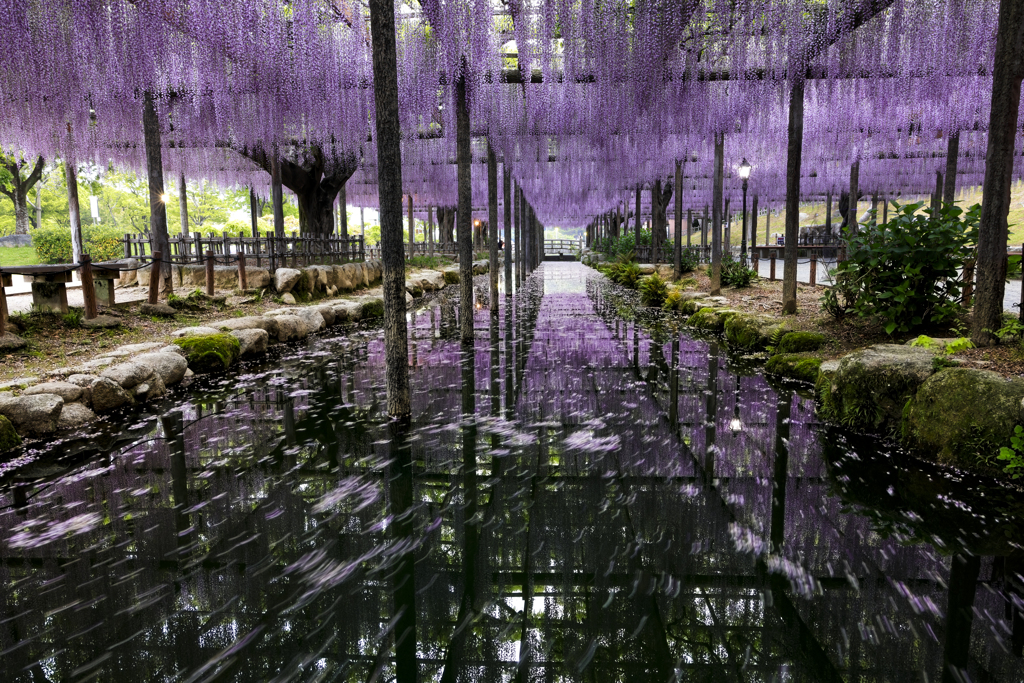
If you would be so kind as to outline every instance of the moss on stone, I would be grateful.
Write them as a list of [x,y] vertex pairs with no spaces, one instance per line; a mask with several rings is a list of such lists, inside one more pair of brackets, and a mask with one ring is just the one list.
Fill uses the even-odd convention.
[[786,334],[780,339],[776,352],[782,354],[789,354],[816,351],[826,344],[828,340],[823,334],[812,332],[793,331]]
[[17,433],[13,425],[7,417],[0,415],[0,451],[6,451],[15,448],[21,444],[21,438]]
[[781,376],[810,383],[817,383],[822,359],[809,353],[794,353],[792,354],[777,354],[771,357],[764,368],[767,373]]
[[772,336],[785,329],[785,323],[780,323],[777,319],[745,314],[737,314],[728,319],[724,327],[726,339],[732,344],[753,350],[762,350],[770,343]]
[[741,313],[731,309],[719,309],[711,307],[704,307],[696,311],[689,319],[688,324],[699,329],[716,332],[722,332],[728,320]]
[[823,419],[855,429],[894,433],[899,430],[902,414],[907,401],[933,372],[931,352],[919,348],[884,344],[866,348],[844,357],[834,371],[829,370],[829,379],[817,382],[821,405],[818,412]]
[[459,284],[460,280],[460,276],[457,269],[447,269],[443,271],[444,281],[446,285]]
[[175,340],[174,343],[184,350],[187,358],[189,367],[195,372],[214,372],[228,369],[238,358],[240,354],[240,343],[238,339],[230,334],[215,334],[202,336],[188,337]]
[[906,405],[901,432],[922,453],[943,463],[972,468],[993,464],[1000,446],[1008,446],[1016,424],[1024,424],[1024,380],[1004,378],[996,372],[967,368],[948,368],[936,373],[922,384],[911,402]]
[[382,300],[375,299],[366,302],[362,306],[362,318],[380,318],[384,316],[384,306]]

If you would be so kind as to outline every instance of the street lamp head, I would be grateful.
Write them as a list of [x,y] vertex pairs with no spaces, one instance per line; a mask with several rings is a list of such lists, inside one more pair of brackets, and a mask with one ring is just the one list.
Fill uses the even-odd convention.
[[750,176],[751,170],[751,166],[748,161],[744,158],[741,163],[738,169],[739,176],[742,180],[746,181]]

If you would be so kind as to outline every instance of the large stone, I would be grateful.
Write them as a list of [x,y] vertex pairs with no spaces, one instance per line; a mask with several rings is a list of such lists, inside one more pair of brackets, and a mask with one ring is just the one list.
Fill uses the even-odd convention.
[[278,323],[277,341],[282,342],[287,342],[305,339],[309,334],[309,328],[305,321],[301,317],[294,315],[287,314],[275,317]]
[[442,275],[446,284],[446,285],[459,284],[460,280],[459,266],[447,267],[442,271]]
[[97,415],[90,409],[81,403],[66,403],[63,407],[59,416],[57,425],[58,429],[71,429],[76,428],[94,421],[97,419]]
[[290,292],[299,281],[302,276],[301,271],[289,268],[278,268],[274,273],[274,286],[276,291],[280,294],[284,294]]
[[174,338],[184,338],[200,336],[207,336],[220,333],[219,330],[212,327],[204,326],[197,326],[195,327],[183,328],[173,332],[171,336]]
[[122,259],[116,262],[124,268],[120,272],[120,276],[116,283],[121,287],[135,284],[137,280],[137,270],[142,264],[138,259],[130,258]]
[[816,384],[821,402],[819,413],[824,419],[856,429],[894,432],[900,424],[904,407],[922,384],[934,373],[933,365],[934,353],[926,349],[890,344],[880,344],[857,351],[842,358],[835,370],[823,369]]
[[144,354],[135,358],[133,362],[148,369],[151,375],[157,376],[166,387],[176,384],[182,380],[188,367],[188,363],[185,357],[176,353],[157,352]]
[[361,319],[362,307],[360,303],[353,301],[344,301],[342,302],[336,302],[332,304],[336,323],[345,322],[353,322]]
[[290,305],[296,305],[297,301],[294,295],[290,292],[285,292],[281,298],[283,303]]
[[118,383],[108,378],[100,377],[92,386],[92,399],[91,404],[94,411],[98,413],[104,413],[118,408],[127,403],[132,403],[133,399]]
[[127,390],[131,389],[148,378],[152,373],[151,369],[146,365],[132,361],[113,366],[100,373],[100,376],[110,379],[116,382],[123,388]]
[[309,278],[310,286],[310,291],[316,292],[321,291],[326,291],[327,287],[331,285],[331,279],[333,279],[333,270],[331,266],[312,265],[304,269],[305,274]]
[[[135,271],[137,284],[141,287],[148,288],[150,284],[150,279],[151,267],[148,265]],[[176,289],[182,287],[182,274],[183,266],[171,265],[171,271],[172,283]]]
[[150,352],[165,346],[164,342],[143,342],[145,343],[132,344],[120,346],[116,349],[101,354],[97,357],[106,358],[111,358],[126,357],[141,353]]
[[421,297],[424,292],[424,287],[413,279],[406,279],[405,286],[407,293],[413,297]]
[[752,350],[760,350],[766,348],[773,340],[777,341],[786,327],[786,322],[772,317],[741,314],[731,316],[725,323],[724,328],[726,339],[732,344]]
[[240,347],[239,340],[230,334],[219,333],[212,335],[179,339],[174,342],[185,351],[189,368],[197,373],[223,371],[229,368],[239,357]]
[[23,389],[38,383],[39,381],[39,377],[30,376],[26,377],[22,377],[0,383],[0,391],[8,391],[14,389]]
[[0,337],[0,352],[9,352],[19,350],[27,346],[27,342],[22,338],[12,332],[8,332],[1,336]]
[[167,391],[166,386],[161,379],[159,375],[153,374],[144,382],[136,386],[131,392],[136,401],[143,402],[154,400],[164,396]]
[[362,297],[359,302],[360,304],[360,318],[362,319],[383,317],[384,313],[384,303],[382,297]]
[[118,319],[109,315],[98,315],[94,318],[90,319],[84,319],[80,322],[82,327],[88,329],[108,329],[121,326],[121,321]]
[[[237,265],[214,265],[214,290],[233,290],[239,288],[238,269]],[[206,288],[206,265],[191,265],[182,267],[182,279],[184,288],[189,289],[195,287]],[[270,275],[267,269],[247,265],[246,270],[247,288],[262,288],[270,285]]]
[[244,330],[251,329],[260,329],[265,331],[272,337],[277,337],[278,323],[274,317],[256,316],[246,316],[246,317],[226,319],[226,320],[207,323],[206,326],[222,331]]
[[738,311],[727,309],[719,309],[708,306],[700,309],[693,314],[686,323],[696,328],[714,332],[723,332],[727,321],[732,317],[741,313]]
[[828,340],[823,334],[813,332],[797,331],[786,333],[778,343],[777,353],[786,354],[798,353],[816,351],[826,344]]
[[93,374],[103,368],[110,366],[115,362],[115,358],[107,357],[99,357],[75,366],[71,366],[56,368],[46,372],[47,375],[52,377],[61,376],[68,376],[78,374]]
[[337,276],[338,280],[337,285],[341,291],[352,291],[364,286],[363,278],[356,264],[350,263],[335,267],[338,271]]
[[140,305],[140,311],[141,315],[168,317],[173,317],[179,312],[178,310],[165,303],[159,302],[152,304],[147,302]]
[[434,291],[442,289],[446,286],[445,278],[443,273],[438,271],[428,270],[414,273],[410,276],[410,280],[419,285],[425,291]]
[[264,329],[250,329],[234,330],[229,333],[239,340],[241,356],[264,354],[267,350],[269,339],[269,335]]
[[21,439],[12,423],[7,417],[0,415],[0,452],[6,451],[21,445]]
[[329,305],[320,305],[312,307],[315,310],[322,316],[326,326],[329,327],[335,324],[336,318],[333,307]]
[[48,382],[40,384],[34,385],[23,391],[23,395],[50,394],[60,396],[67,403],[71,403],[80,400],[83,394],[82,387],[70,382]]
[[42,435],[51,433],[56,430],[59,417],[64,401],[59,396],[51,394],[40,394],[15,397],[4,391],[5,395],[0,395],[0,414],[9,419],[19,434]]
[[1016,425],[1024,424],[1024,379],[1007,379],[995,372],[966,368],[948,368],[938,371],[922,383],[905,412],[903,433],[920,452],[943,463],[971,468],[986,460],[994,460],[1001,446],[1009,446]]
[[294,310],[294,314],[305,321],[310,332],[317,332],[326,328],[326,322],[320,311],[313,308],[298,308]]
[[777,354],[771,357],[765,366],[765,373],[777,375],[810,383],[815,383],[819,374],[819,369],[822,363],[821,359],[809,353],[793,353],[791,354]]

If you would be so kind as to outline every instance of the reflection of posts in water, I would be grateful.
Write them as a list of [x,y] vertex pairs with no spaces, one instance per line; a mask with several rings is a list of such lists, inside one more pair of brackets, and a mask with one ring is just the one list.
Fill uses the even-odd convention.
[[179,554],[184,553],[183,548],[188,545],[187,534],[182,533],[189,527],[187,516],[184,511],[188,506],[188,494],[187,471],[185,456],[185,445],[183,431],[183,418],[181,412],[176,411],[165,414],[160,419],[167,442],[170,458],[170,468],[172,483],[172,493],[174,501],[174,514]]
[[[501,410],[501,401],[499,377],[500,355],[499,325],[498,310],[493,308],[490,312],[489,339],[490,362],[489,371],[490,415],[495,418],[499,417]],[[492,476],[496,475],[501,468],[501,461],[492,454],[491,459],[491,470]],[[491,434],[490,443],[492,449],[497,449],[500,445],[499,436],[496,432]]]
[[[418,679],[415,568],[415,553],[408,550],[397,559],[397,567],[393,575],[394,633],[396,672],[396,683],[417,683]],[[403,543],[412,537],[414,532],[412,457],[408,439],[409,419],[397,419],[390,424],[390,462],[387,483],[392,523],[390,528],[394,544],[409,547],[409,543]]]
[[992,582],[1001,579],[1004,592],[1006,596],[1005,619],[1011,623],[1011,651],[1014,656],[1020,658],[1024,653],[1024,609],[1020,606],[1024,605],[1024,558],[1010,556],[993,558]]
[[462,345],[461,369],[462,383],[462,449],[463,453],[462,474],[464,501],[462,537],[464,541],[462,571],[461,575],[463,586],[455,628],[445,656],[443,672],[440,679],[441,683],[454,683],[465,660],[463,655],[466,638],[472,630],[468,626],[475,620],[480,609],[477,586],[479,551],[478,488],[477,481],[475,405],[475,350],[472,343]]
[[678,363],[680,347],[679,337],[678,332],[673,335],[672,349],[671,368],[669,378],[670,391],[669,406],[669,418],[670,426],[674,432],[678,427],[678,388],[679,374]]
[[717,416],[718,402],[718,385],[719,347],[718,342],[713,342],[709,345],[708,354],[708,377],[706,393],[705,450],[705,458],[703,466],[705,476],[709,478],[714,477],[715,461]]
[[505,419],[509,420],[513,419],[514,413],[514,395],[513,391],[515,385],[513,373],[513,306],[510,301],[505,307],[504,345],[505,367]]
[[772,552],[778,552],[782,545],[785,537],[785,517],[786,489],[788,478],[788,443],[789,437],[792,394],[787,392],[780,396],[777,405],[775,432],[770,538]]
[[952,557],[948,585],[947,596],[946,627],[943,660],[942,683],[955,683],[970,680],[966,672],[970,651],[971,632],[973,621],[973,607],[980,568],[980,556],[974,555],[957,554]]

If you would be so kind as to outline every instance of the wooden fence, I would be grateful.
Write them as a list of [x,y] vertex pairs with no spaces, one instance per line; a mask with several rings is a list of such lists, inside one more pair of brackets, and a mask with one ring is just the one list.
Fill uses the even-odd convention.
[[[204,237],[199,233],[173,236],[169,240],[170,254],[162,256],[163,260],[180,265],[188,264],[201,265],[209,252],[223,260],[242,253],[250,265],[267,268],[273,273],[277,268],[365,261],[367,255],[362,236],[351,236],[344,238],[339,236],[321,237],[301,236],[294,232],[290,236],[276,237],[271,231],[264,236],[250,237],[241,233],[238,237],[210,235]],[[124,257],[150,261],[154,252],[151,233],[133,234],[129,233],[124,236]]]
[[[455,256],[458,252],[458,248],[456,242],[442,243],[428,243],[418,242],[413,244],[411,251],[409,243],[404,243],[406,257],[415,256],[427,256],[434,255]],[[381,247],[378,243],[378,245],[366,247],[365,250],[367,258],[381,258]]]

